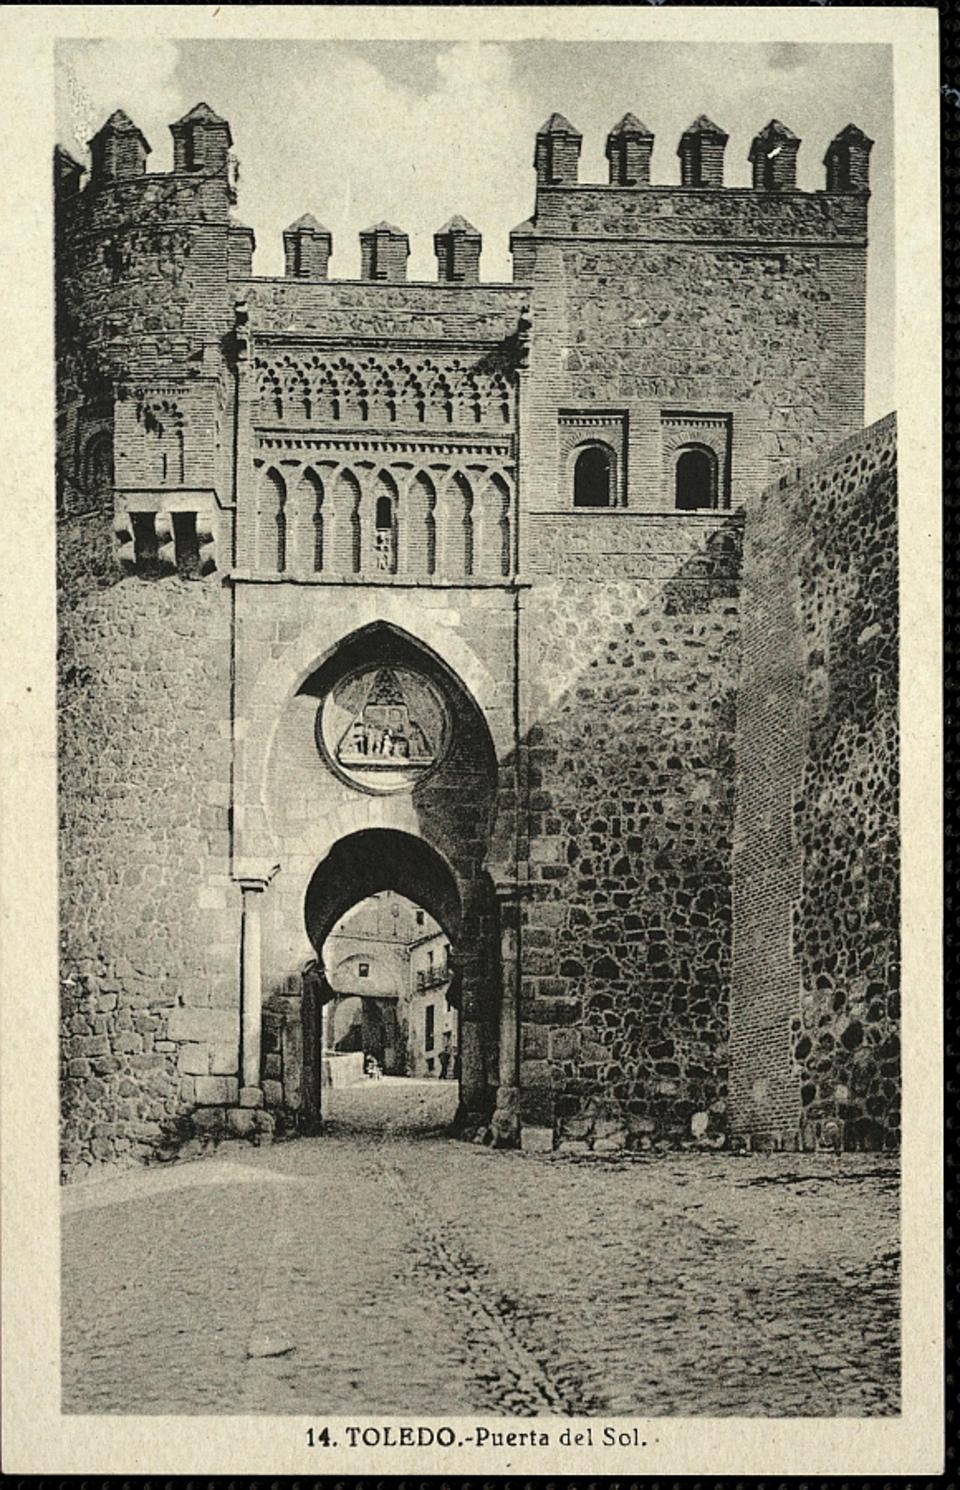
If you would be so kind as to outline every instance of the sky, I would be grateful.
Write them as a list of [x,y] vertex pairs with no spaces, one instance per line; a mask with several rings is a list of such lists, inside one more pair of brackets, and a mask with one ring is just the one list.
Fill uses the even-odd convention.
[[881,45],[552,42],[384,42],[164,40],[144,35],[142,40],[61,41],[57,46],[57,141],[86,162],[86,140],[118,106],[139,125],[153,148],[148,168],[165,171],[173,164],[169,125],[201,99],[230,121],[240,172],[236,217],[256,230],[256,274],[283,274],[282,230],[308,210],[334,233],[331,277],[352,278],[359,274],[359,231],[384,217],[410,234],[409,278],[436,280],[432,233],[455,212],[465,216],[483,233],[482,279],[510,280],[509,230],[532,214],[534,189],[533,154],[535,132],[553,110],[565,114],[583,134],[580,181],[606,182],[605,136],[629,109],[657,136],[651,165],[654,185],[679,181],[676,147],[684,127],[703,112],[729,132],[725,178],[728,186],[750,185],[749,145],[756,132],[775,116],[801,137],[797,184],[804,190],[823,188],[823,151],[840,128],[854,121],[876,142],[872,153],[868,292],[867,423],[895,407],[892,355],[894,317],[892,49]]

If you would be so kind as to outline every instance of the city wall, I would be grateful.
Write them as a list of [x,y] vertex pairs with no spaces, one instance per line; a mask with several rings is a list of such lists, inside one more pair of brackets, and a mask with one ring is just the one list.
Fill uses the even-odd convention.
[[892,415],[767,491],[747,527],[744,559],[742,664],[738,695],[736,801],[733,877],[734,928],[731,1003],[731,1119],[735,1130],[766,1144],[800,1132],[812,1147],[826,1135],[851,1147],[895,1146],[899,1137],[899,844],[896,424]]

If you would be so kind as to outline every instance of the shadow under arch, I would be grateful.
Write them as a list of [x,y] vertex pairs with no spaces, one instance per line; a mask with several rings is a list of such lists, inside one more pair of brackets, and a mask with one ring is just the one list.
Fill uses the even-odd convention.
[[374,828],[359,831],[339,840],[316,868],[308,886],[304,906],[306,930],[318,958],[333,927],[355,904],[381,891],[392,890],[419,905],[441,925],[453,941],[461,934],[463,907],[455,875],[443,856],[425,841],[405,832]]
[[[465,678],[429,644],[392,622],[380,619],[361,626],[341,638],[301,676],[295,695],[323,701],[344,677],[367,668],[398,667],[421,672],[443,694],[453,730],[445,764],[409,784],[406,794],[413,806],[418,826],[416,837],[447,851],[456,878],[472,882],[483,870],[498,811],[498,751],[490,719]],[[452,839],[449,807],[451,778],[470,799],[469,828],[461,812]],[[455,852],[454,840],[469,841],[474,845],[467,856]],[[358,794],[372,814],[376,809],[361,788]],[[435,790],[439,782],[446,784],[439,796]],[[385,830],[392,825],[370,823]]]
[[293,692],[298,695],[323,697],[342,676],[365,663],[375,662],[379,665],[403,665],[419,659],[458,701],[463,703],[483,723],[491,751],[495,755],[493,743],[481,702],[476,695],[474,681],[468,674],[464,676],[428,643],[392,621],[379,619],[362,625],[339,639],[309,666],[303,669]]

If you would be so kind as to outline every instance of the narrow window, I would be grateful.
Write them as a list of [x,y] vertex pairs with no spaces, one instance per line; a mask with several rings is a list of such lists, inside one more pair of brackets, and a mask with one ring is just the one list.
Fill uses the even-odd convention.
[[611,457],[609,451],[597,444],[583,448],[577,458],[574,473],[574,506],[598,508],[612,505]]
[[382,572],[393,573],[396,569],[396,550],[393,501],[389,495],[383,494],[378,497],[375,510],[375,540],[377,569]]
[[197,531],[197,514],[193,512],[174,512],[172,516],[176,564],[178,575],[185,579],[197,579],[201,575],[199,542]]
[[287,563],[287,520],[285,506],[285,491],[278,504],[276,515],[276,538],[277,570],[281,573],[285,572]]
[[369,963],[365,962],[360,962],[358,965],[358,976],[361,978],[369,978]]
[[423,910],[417,910],[416,915],[416,923],[419,928],[425,925],[425,914]]
[[156,578],[160,573],[158,543],[155,524],[156,513],[151,512],[133,512],[131,516],[133,532],[136,573],[143,578]]
[[424,1046],[426,1051],[433,1051],[435,1042],[435,1009],[433,1003],[425,1009],[425,1027]]
[[704,449],[687,449],[680,454],[676,464],[675,491],[675,505],[678,510],[693,510],[716,507],[716,458],[712,451]]

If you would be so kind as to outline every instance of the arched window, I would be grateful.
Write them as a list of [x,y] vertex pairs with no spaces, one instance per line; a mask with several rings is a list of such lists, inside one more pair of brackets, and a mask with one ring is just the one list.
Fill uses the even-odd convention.
[[680,452],[675,469],[675,505],[678,510],[693,510],[717,507],[717,458],[713,451],[705,447],[688,447]]
[[584,447],[577,456],[574,471],[574,487],[573,502],[575,507],[608,507],[612,505],[612,455],[609,449],[603,445],[595,444]]

